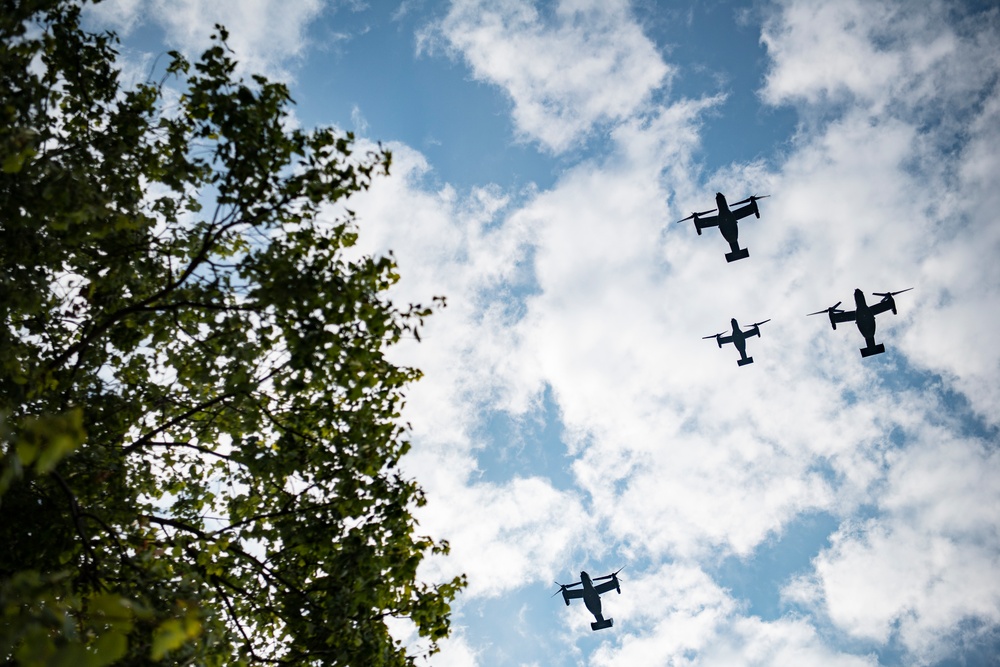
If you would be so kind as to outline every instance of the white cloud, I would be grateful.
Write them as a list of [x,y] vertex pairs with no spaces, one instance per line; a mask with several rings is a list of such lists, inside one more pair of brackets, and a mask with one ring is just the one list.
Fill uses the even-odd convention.
[[143,22],[157,23],[165,32],[165,41],[169,47],[184,52],[189,58],[197,58],[210,44],[210,37],[215,31],[215,24],[222,24],[229,32],[228,46],[233,50],[241,73],[258,73],[272,78],[286,80],[293,77],[288,66],[303,56],[310,42],[306,36],[307,25],[318,16],[324,7],[324,0],[304,0],[290,3],[279,0],[106,0],[87,10],[94,20],[126,34]]
[[[1000,354],[987,340],[1000,324],[1000,274],[994,259],[1000,249],[1000,237],[990,216],[999,204],[1000,168],[996,156],[1000,95],[995,82],[1000,42],[997,11],[971,16],[933,2],[917,13],[904,3],[845,3],[784,3],[766,26],[764,40],[774,61],[763,93],[772,103],[794,103],[808,121],[775,182],[785,196],[772,203],[788,223],[780,244],[791,253],[780,261],[784,269],[801,268],[799,283],[823,307],[815,288],[838,283],[838,299],[849,294],[845,276],[867,290],[917,287],[900,300],[900,319],[883,322],[911,364],[932,371],[965,396],[987,424],[997,424],[995,406],[1000,397]],[[885,448],[870,489],[876,516],[847,520],[815,562],[815,573],[797,580],[784,589],[787,601],[813,605],[849,635],[881,644],[897,638],[913,660],[926,665],[954,653],[965,622],[975,619],[988,632],[1000,623],[1000,591],[993,581],[998,566],[996,456],[980,442],[954,435],[964,428],[952,418],[953,409],[929,392],[917,394],[875,386],[866,391],[897,401],[885,409],[882,428],[902,428],[904,446]],[[818,249],[812,260],[803,264],[802,247]]]
[[613,615],[619,637],[602,645],[592,656],[591,665],[681,665],[695,667],[871,667],[879,663],[874,656],[858,656],[832,649],[812,625],[804,619],[781,619],[771,622],[743,615],[740,605],[702,571],[689,565],[674,564],[663,566],[640,579],[630,579],[624,587],[622,597],[610,596],[607,602],[608,615]]
[[142,21],[146,0],[103,0],[97,3],[89,3],[84,6],[84,16],[89,20],[115,31],[122,36],[126,36]]
[[[990,216],[1000,203],[1000,164],[993,148],[1000,137],[1000,94],[992,77],[1000,64],[1000,16],[996,11],[950,21],[949,7],[933,3],[917,14],[901,3],[845,3],[786,3],[766,25],[763,38],[774,61],[763,92],[771,103],[794,103],[805,118],[817,118],[834,109],[834,120],[803,127],[795,151],[784,167],[780,187],[790,195],[773,205],[788,205],[783,214],[792,223],[782,243],[788,248],[812,234],[828,252],[810,267],[823,267],[832,280],[853,274],[857,282],[888,289],[915,286],[905,318],[912,321],[899,340],[913,362],[942,375],[966,396],[985,419],[996,421],[992,408],[1000,398],[1000,350],[986,342],[1000,324],[1000,271],[992,260],[1000,249],[1000,235]],[[848,95],[851,106],[829,105],[830,97],[844,103]],[[886,66],[861,66],[870,59]],[[810,67],[811,58],[823,63],[823,67]]]
[[724,634],[698,657],[694,664],[704,667],[872,667],[880,664],[876,655],[855,655],[838,651],[828,646],[825,640],[810,623],[802,619],[783,619],[773,622],[765,622],[755,617],[735,619]]
[[774,64],[764,89],[765,99],[774,104],[789,100],[800,99],[813,103],[839,100],[843,95],[850,94],[869,99],[876,97],[890,86],[900,70],[900,54],[880,49],[873,41],[873,37],[885,33],[898,16],[890,3],[852,0],[837,2],[782,2],[781,10],[765,27],[762,39]]
[[687,653],[702,650],[712,642],[719,628],[736,608],[734,601],[706,575],[696,567],[675,564],[663,566],[643,577],[630,577],[621,597],[613,596],[607,599],[608,615],[615,618],[616,629],[622,635],[615,645],[604,644],[591,656],[591,665],[639,665],[672,664]]
[[[436,581],[463,571],[470,576],[466,597],[493,596],[533,580],[551,580],[578,536],[594,529],[576,494],[555,489],[546,478],[521,477],[497,484],[480,481],[473,454],[487,444],[477,435],[484,406],[500,409],[516,398],[521,413],[533,405],[535,390],[513,397],[504,381],[510,374],[508,355],[517,344],[504,292],[526,278],[521,258],[525,250],[526,228],[517,221],[500,219],[510,200],[494,187],[476,188],[462,195],[449,185],[436,190],[424,189],[429,168],[424,156],[403,145],[393,143],[393,178],[377,179],[369,191],[352,196],[350,207],[358,213],[360,230],[359,253],[384,253],[392,249],[405,279],[393,293],[397,303],[428,302],[433,295],[447,294],[448,306],[428,319],[419,344],[411,340],[391,351],[395,361],[420,368],[427,377],[411,387],[403,417],[413,423],[413,439],[417,446],[403,464],[408,474],[414,475],[428,492],[428,504],[417,513],[423,531],[452,541],[452,556],[431,560],[423,576]],[[515,576],[497,576],[506,571],[519,573]]]
[[885,643],[894,635],[910,650],[914,660],[927,665],[948,655],[961,622],[975,618],[990,628],[1000,624],[1000,586],[995,577],[1000,561],[1000,540],[995,529],[1000,502],[1000,455],[975,441],[955,439],[948,431],[931,432],[911,448],[896,453],[879,506],[884,512],[880,517],[844,525],[833,538],[833,545],[816,558],[814,575],[794,583],[784,592],[790,600],[819,606],[836,625],[853,636]]
[[152,0],[151,11],[156,21],[165,28],[167,42],[175,44],[188,53],[198,53],[207,46],[215,24],[223,24],[230,33],[229,45],[244,72],[261,73],[268,76],[281,79],[291,78],[287,67],[289,62],[301,57],[308,42],[305,35],[306,25],[317,17],[323,6],[322,0],[307,0],[291,3],[274,0],[182,0],[178,1]]
[[546,149],[558,153],[576,145],[601,123],[626,119],[647,103],[653,91],[664,83],[672,71],[635,21],[626,2],[598,0],[561,0],[549,18],[525,0],[507,0],[498,3],[479,0],[454,0],[446,18],[422,35],[420,48],[432,48],[436,38],[441,37],[449,50],[464,57],[476,79],[505,88],[513,103],[512,117],[518,131],[525,138],[539,141]]
[[842,0],[817,4],[806,0],[785,0],[765,23],[761,36],[772,62],[762,93],[768,103],[806,103],[817,109],[826,104],[857,104],[874,112],[895,115],[917,111],[940,111],[939,103],[947,99],[951,105],[963,96],[976,95],[990,80],[1000,59],[995,48],[996,13],[966,16],[967,9],[944,2],[927,2],[915,13],[911,5],[895,0]]

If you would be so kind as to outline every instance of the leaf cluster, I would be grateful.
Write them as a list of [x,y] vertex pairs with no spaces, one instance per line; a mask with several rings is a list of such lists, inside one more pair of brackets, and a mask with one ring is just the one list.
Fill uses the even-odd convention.
[[434,585],[419,583],[416,570],[426,554],[447,552],[448,544],[417,535],[412,509],[425,501],[419,486],[396,467],[409,446],[400,416],[405,388],[420,372],[390,363],[384,350],[405,335],[415,335],[431,309],[415,303],[399,309],[386,294],[399,277],[391,257],[347,256],[358,235],[353,214],[325,221],[327,209],[388,173],[392,158],[384,149],[355,155],[353,136],[330,129],[288,129],[288,88],[259,76],[240,80],[220,26],[210,47],[195,64],[172,52],[164,81],[123,88],[118,81],[114,35],[82,31],[79,6],[68,0],[0,0],[0,438],[0,659],[25,664],[251,664],[408,665],[415,659],[387,630],[387,617],[410,618],[433,652],[449,629],[449,605],[465,578]]

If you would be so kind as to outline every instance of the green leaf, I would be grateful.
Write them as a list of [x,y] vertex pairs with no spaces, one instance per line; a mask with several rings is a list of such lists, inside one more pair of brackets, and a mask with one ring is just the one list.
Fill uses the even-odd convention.
[[159,661],[163,659],[167,653],[176,649],[183,645],[188,636],[181,621],[177,619],[169,619],[163,623],[154,631],[150,657],[154,661]]
[[101,636],[90,648],[90,652],[86,664],[90,667],[103,667],[110,665],[124,657],[127,652],[128,644],[127,639],[125,634],[121,632],[110,632]]

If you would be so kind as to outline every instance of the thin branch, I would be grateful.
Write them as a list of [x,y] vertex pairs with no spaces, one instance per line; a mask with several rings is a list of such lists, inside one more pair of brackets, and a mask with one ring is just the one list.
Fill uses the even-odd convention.
[[184,420],[218,403],[238,395],[238,392],[231,392],[213,398],[195,406],[183,413],[169,420],[169,421],[143,436],[130,445],[126,446],[123,450],[123,454],[126,455],[143,446],[150,444],[151,440],[164,431]]
[[[56,471],[51,471],[49,474],[56,480],[69,500],[71,513],[78,534],[81,539],[91,567],[96,570],[97,564],[97,559],[90,542],[89,536],[86,531],[81,520],[82,515],[80,509],[79,504],[73,492],[63,477]],[[96,575],[93,579],[97,580]]]
[[160,442],[152,441],[145,444],[152,446],[177,447],[184,447],[196,450],[202,453],[220,458],[229,461],[238,465],[246,465],[228,455],[219,453],[208,448],[187,442],[175,441],[164,441]]
[[[228,550],[240,556],[248,561],[271,583],[276,582],[284,586],[286,590],[295,594],[308,601],[308,595],[297,586],[286,580],[266,564],[236,545],[229,543]],[[162,525],[167,525],[190,533],[207,542],[216,542],[213,536],[196,527],[181,521],[153,515],[140,515],[141,517]]]

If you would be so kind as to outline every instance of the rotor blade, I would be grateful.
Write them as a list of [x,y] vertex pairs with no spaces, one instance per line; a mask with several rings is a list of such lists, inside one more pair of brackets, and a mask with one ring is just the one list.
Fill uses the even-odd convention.
[[760,322],[757,322],[750,326],[758,326],[768,322],[772,320],[768,319]]
[[709,210],[701,212],[694,212],[690,215],[680,220],[676,221],[678,223],[693,219],[694,217],[705,215],[712,212],[716,210],[715,208]]
[[874,295],[879,296],[886,298],[900,294],[913,289],[912,287],[903,290],[892,292],[883,293],[873,292]]
[[753,200],[757,200],[769,197],[770,195],[759,196],[755,194],[743,200],[736,202],[732,204],[734,206],[753,201]]
[[556,581],[555,583],[560,587],[551,597],[552,597],[573,587],[582,585],[582,582],[577,582],[570,584],[562,584]]
[[823,313],[828,313],[832,311],[836,311],[838,306],[843,302],[839,301],[837,303],[830,307],[826,309],[812,313],[807,314],[807,316],[810,316]]
[[721,332],[719,333],[714,335],[708,336],[703,337],[703,339],[710,339],[717,338],[725,333],[726,332]]
[[615,576],[623,570],[625,566],[622,566],[621,568],[609,575],[602,576],[591,579],[594,581],[614,578]]

